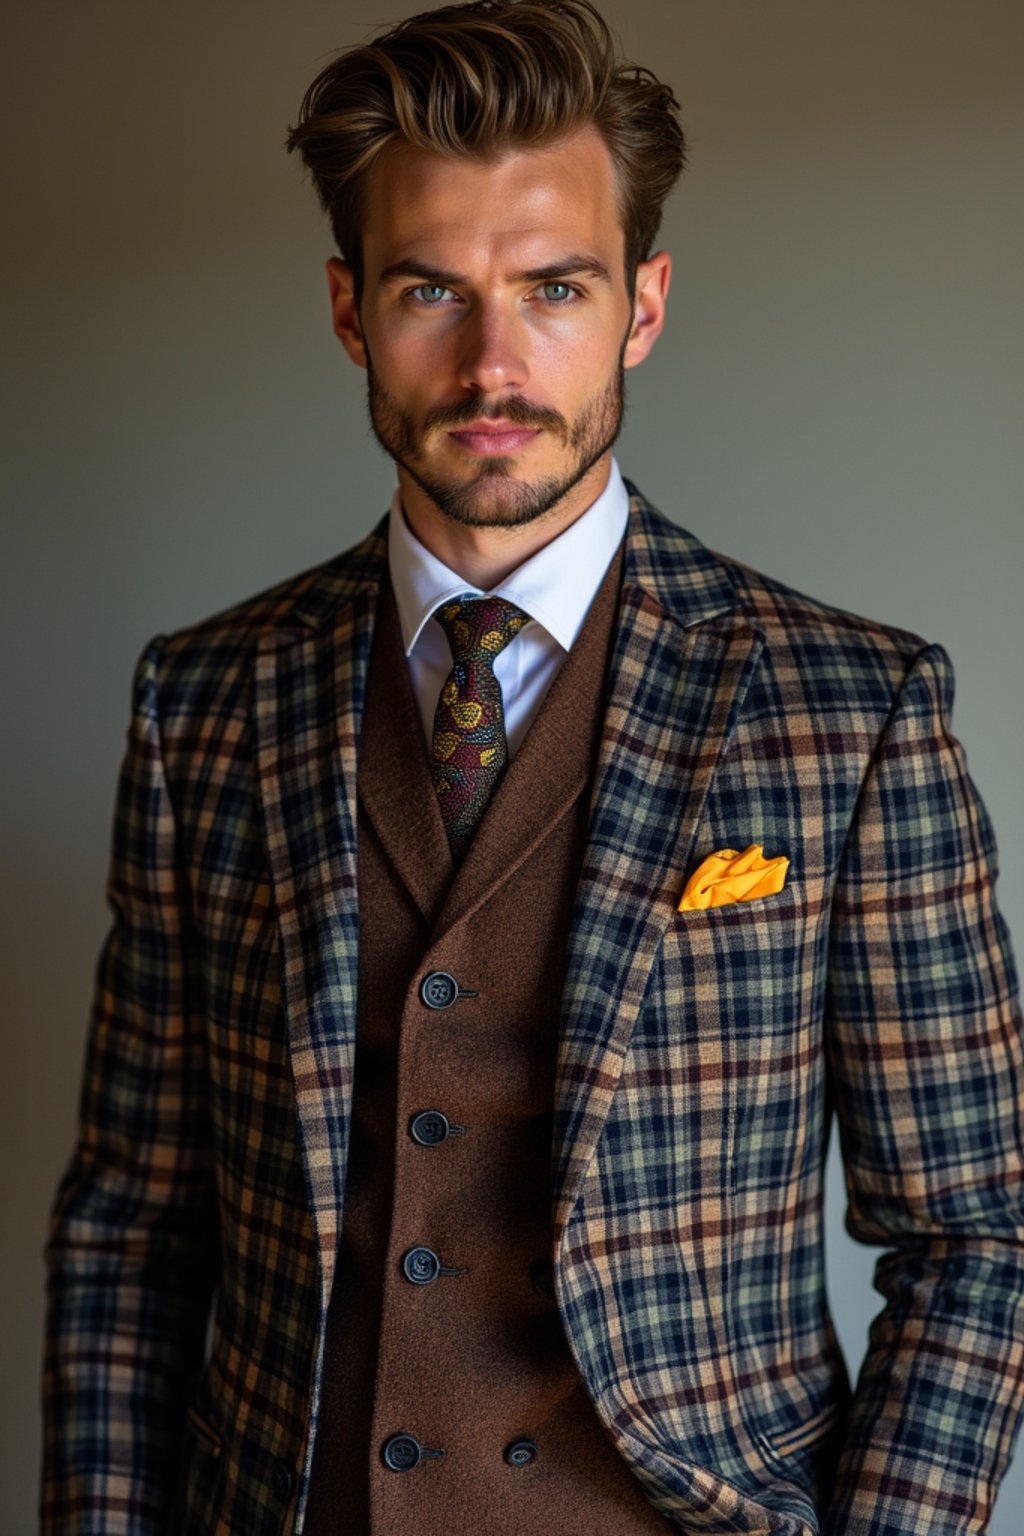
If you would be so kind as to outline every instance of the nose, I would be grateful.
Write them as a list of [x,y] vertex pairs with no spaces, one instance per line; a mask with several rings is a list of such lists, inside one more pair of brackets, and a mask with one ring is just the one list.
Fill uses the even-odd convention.
[[476,306],[460,328],[459,381],[466,389],[482,393],[523,389],[529,378],[521,324],[504,307],[482,303]]

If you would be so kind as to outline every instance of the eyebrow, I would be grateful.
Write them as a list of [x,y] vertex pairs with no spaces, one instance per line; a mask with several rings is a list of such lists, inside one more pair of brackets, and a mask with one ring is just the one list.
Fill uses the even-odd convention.
[[[573,253],[552,263],[506,275],[507,282],[539,282],[556,280],[581,273],[609,283],[612,281],[608,267],[590,254]],[[441,270],[427,263],[409,257],[384,267],[377,282],[381,286],[400,278],[420,277],[437,286],[466,285],[471,282],[467,276]]]

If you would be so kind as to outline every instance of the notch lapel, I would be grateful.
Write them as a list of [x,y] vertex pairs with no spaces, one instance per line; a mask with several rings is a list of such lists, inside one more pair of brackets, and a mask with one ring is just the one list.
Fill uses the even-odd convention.
[[355,1044],[358,968],[356,785],[357,757],[367,666],[386,551],[386,517],[359,545],[325,568],[291,617],[299,628],[277,630],[260,638],[255,657],[253,679],[255,762],[281,946],[282,1001],[287,1025],[301,1151],[320,1264],[322,1306],[329,1302],[345,1182]]
[[729,741],[764,645],[764,632],[739,609],[737,595],[721,562],[694,537],[659,513],[627,481],[631,502],[621,602],[616,624],[592,796],[588,839],[567,942],[555,1099],[553,1214],[556,1246],[562,1239],[615,1092],[629,1040],[660,942],[677,906],[711,780]]

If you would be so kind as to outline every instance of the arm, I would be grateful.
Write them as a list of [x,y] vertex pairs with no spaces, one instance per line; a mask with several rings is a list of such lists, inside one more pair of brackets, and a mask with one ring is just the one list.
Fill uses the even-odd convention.
[[948,654],[935,643],[914,656],[865,782],[836,887],[827,1007],[828,1047],[848,1194],[847,1229],[858,1242],[884,1245],[873,1283],[887,1303],[872,1324],[822,1536],[975,1536],[987,1528],[995,1494],[1014,1447],[1024,1400],[1024,1035],[1008,932],[995,903],[996,853],[992,828],[949,725],[955,680]]
[[161,636],[140,657],[133,684],[133,716],[119,782],[107,896],[114,920],[99,959],[81,1092],[77,1145],[56,1193],[46,1246],[47,1304],[43,1385],[44,1443],[41,1504],[42,1536],[144,1536],[160,1531],[191,1377],[200,1364],[218,1249],[205,1067],[186,899],[177,863],[175,826],[163,771],[155,691]]

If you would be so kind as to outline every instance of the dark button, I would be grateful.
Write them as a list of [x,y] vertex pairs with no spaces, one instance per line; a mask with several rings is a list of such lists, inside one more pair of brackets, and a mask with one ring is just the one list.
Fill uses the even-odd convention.
[[390,1467],[392,1471],[408,1471],[417,1464],[424,1450],[415,1435],[391,1435],[391,1439],[385,1439],[382,1452],[385,1467]]
[[429,1109],[417,1113],[409,1123],[409,1133],[414,1141],[424,1146],[433,1146],[442,1143],[451,1132],[450,1122],[445,1114],[438,1110]]
[[422,1001],[428,1006],[434,1009],[443,1009],[452,1005],[457,999],[459,992],[458,984],[453,976],[443,971],[434,971],[425,976],[421,984],[420,993]]
[[526,1465],[539,1455],[537,1444],[526,1438],[520,1438],[511,1442],[504,1451],[504,1458],[509,1465],[517,1467]]
[[294,1480],[292,1469],[284,1459],[277,1459],[273,1466],[271,1476],[271,1484],[274,1495],[282,1502],[287,1502],[291,1496]]
[[424,1285],[433,1282],[441,1271],[440,1261],[436,1253],[424,1246],[417,1246],[408,1250],[402,1257],[402,1268],[406,1278],[414,1283]]
[[537,1293],[547,1299],[553,1298],[555,1294],[554,1283],[554,1268],[552,1259],[548,1257],[540,1257],[532,1263],[530,1271],[532,1285]]
[[390,1437],[383,1445],[382,1456],[386,1466],[395,1471],[405,1471],[414,1468],[419,1462],[423,1454],[421,1445],[415,1437],[404,1433],[398,1433]]
[[402,1255],[402,1270],[406,1277],[415,1284],[429,1284],[440,1275],[458,1277],[464,1275],[469,1271],[464,1267],[444,1266],[435,1252],[422,1245],[417,1245]]
[[437,1449],[427,1449],[413,1436],[402,1431],[391,1436],[382,1446],[381,1453],[383,1461],[392,1471],[407,1471],[417,1466],[421,1459],[444,1457],[444,1451]]

